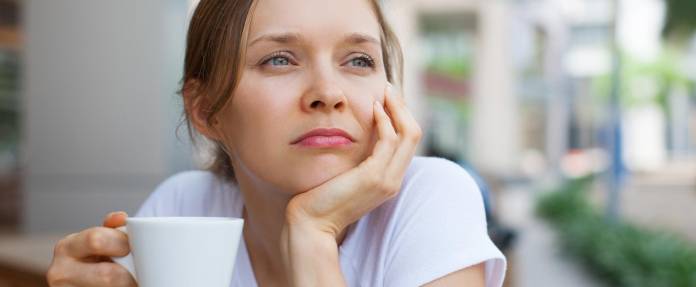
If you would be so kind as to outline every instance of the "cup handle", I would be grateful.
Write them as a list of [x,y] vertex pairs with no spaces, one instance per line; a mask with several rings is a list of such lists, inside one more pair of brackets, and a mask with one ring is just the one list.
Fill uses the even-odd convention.
[[[111,257],[112,260],[127,269],[133,277],[137,280],[134,265],[132,254],[133,253],[130,253],[125,256],[121,257]],[[123,226],[116,228],[118,230],[127,234],[128,234],[126,226]]]

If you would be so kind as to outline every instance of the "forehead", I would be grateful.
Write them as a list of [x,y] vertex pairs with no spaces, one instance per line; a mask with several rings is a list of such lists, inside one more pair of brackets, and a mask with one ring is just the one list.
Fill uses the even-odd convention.
[[380,31],[376,16],[368,0],[258,0],[252,15],[249,30],[249,40],[268,34],[290,32],[299,34],[304,38],[311,41],[324,41],[337,40],[348,34],[363,34],[379,40]]

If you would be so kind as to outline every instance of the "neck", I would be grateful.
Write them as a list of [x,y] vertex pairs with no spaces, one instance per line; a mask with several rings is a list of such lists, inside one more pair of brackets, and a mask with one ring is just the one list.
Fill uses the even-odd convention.
[[[290,192],[284,191],[244,172],[236,172],[238,186],[244,201],[243,217],[245,221],[243,232],[243,238],[246,244],[255,278],[259,286],[283,286],[287,285],[288,280],[281,256],[280,241],[282,231],[286,222],[286,206],[294,194]],[[342,243],[347,231],[343,230],[337,239],[337,247]]]
[[285,285],[281,282],[287,282],[283,263],[281,259],[280,240],[281,231],[285,223],[285,209],[292,195],[281,192],[265,184],[241,175],[238,179],[239,190],[242,194],[245,206],[244,205],[243,217],[245,221],[243,232],[244,239],[247,247],[254,274],[260,286]]

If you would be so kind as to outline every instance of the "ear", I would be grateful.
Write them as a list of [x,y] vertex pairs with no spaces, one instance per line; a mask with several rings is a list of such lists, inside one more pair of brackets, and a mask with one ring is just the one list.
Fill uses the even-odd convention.
[[194,79],[195,80],[188,80],[183,86],[182,93],[185,111],[190,122],[197,132],[209,139],[218,141],[222,138],[219,132],[216,128],[217,121],[213,117],[209,123],[208,118],[211,112],[211,102],[201,90],[201,86],[199,81]]

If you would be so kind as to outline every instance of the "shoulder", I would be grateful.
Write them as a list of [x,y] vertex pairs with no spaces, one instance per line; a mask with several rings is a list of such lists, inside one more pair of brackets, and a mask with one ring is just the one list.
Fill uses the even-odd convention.
[[232,185],[228,184],[209,171],[197,170],[191,170],[177,173],[169,177],[159,184],[142,205],[137,216],[170,216],[201,215],[211,204],[219,201],[219,198],[225,196],[225,191],[232,189]]
[[387,286],[419,286],[454,272],[482,262],[487,262],[486,272],[495,275],[487,276],[487,286],[498,286],[504,270],[505,262],[504,257],[488,237],[486,217],[484,211],[483,199],[475,180],[464,168],[449,160],[431,157],[414,157],[403,180],[400,192],[394,197],[383,204],[358,221],[353,230],[353,237],[343,249],[343,253],[357,274],[362,274],[360,281]]
[[435,157],[429,157],[416,156],[412,160],[405,176],[405,181],[416,177],[421,180],[434,179],[465,181],[475,185],[475,182],[468,172],[458,164],[447,159]]
[[446,159],[433,157],[414,157],[403,180],[400,193],[395,200],[408,205],[412,201],[426,200],[426,199],[439,201],[446,203],[451,200],[459,204],[474,205],[482,204],[482,199],[479,188],[475,180],[466,170],[456,163]]
[[[487,286],[498,286],[505,263],[504,257],[488,236],[483,198],[475,180],[466,170],[456,163],[442,158],[424,157],[414,157],[402,183],[401,191],[397,196],[375,210],[383,220],[374,222],[371,228],[380,228],[375,234],[381,234],[381,244],[386,264],[383,268],[385,285],[392,286],[421,285],[456,271],[483,262],[490,264],[485,268],[495,276],[487,276]],[[419,265],[430,266],[427,270],[413,266]]]
[[217,177],[212,173],[208,171],[198,170],[191,170],[177,173],[169,177],[159,184],[154,193],[156,194],[161,193],[166,193],[188,188],[195,188],[203,186],[209,186],[218,181]]
[[[483,199],[475,181],[464,168],[453,162],[445,159],[432,157],[414,157],[404,177],[399,193],[395,196],[370,212],[358,222],[360,233],[364,236],[377,236],[386,241],[395,240],[389,236],[411,236],[422,239],[422,234],[429,234],[434,235],[439,233],[445,236],[452,233],[465,232],[472,234],[486,234],[487,224],[484,211]],[[451,223],[462,228],[444,228],[446,223]],[[438,232],[431,232],[434,228]]]

